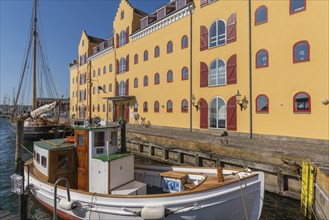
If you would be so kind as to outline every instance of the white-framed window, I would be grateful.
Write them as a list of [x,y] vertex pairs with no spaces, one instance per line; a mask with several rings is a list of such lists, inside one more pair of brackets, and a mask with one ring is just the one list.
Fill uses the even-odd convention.
[[126,62],[125,58],[121,58],[120,60],[120,64],[119,73],[124,73],[126,70]]
[[209,86],[226,85],[226,67],[225,62],[221,59],[216,59],[210,64],[209,79]]
[[125,82],[123,81],[121,81],[119,87],[119,96],[125,96]]
[[120,44],[119,45],[121,46],[125,44],[126,44],[126,33],[123,29],[123,31],[121,31],[120,36]]
[[211,27],[210,25],[209,38],[209,48],[227,44],[226,43],[226,25],[224,21],[220,19],[212,23]]
[[226,127],[226,104],[224,100],[221,97],[217,96],[218,97],[214,97],[210,102],[209,111],[209,124],[210,128],[225,129]]

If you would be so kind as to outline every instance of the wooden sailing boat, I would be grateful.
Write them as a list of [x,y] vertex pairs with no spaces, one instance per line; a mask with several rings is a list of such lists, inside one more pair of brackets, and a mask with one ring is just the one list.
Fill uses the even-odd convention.
[[[44,58],[45,55],[42,46],[41,42],[38,37],[37,20],[37,0],[34,1],[33,25],[32,32],[30,40],[28,46],[19,86],[18,92],[15,101],[14,108],[11,120],[11,130],[16,131],[16,120],[24,120],[24,139],[45,139],[52,138],[57,135],[60,135],[64,133],[70,133],[71,129],[69,123],[66,121],[60,123],[59,119],[60,100],[52,102],[52,103],[37,107],[37,53],[39,48],[40,56],[42,57],[41,61],[43,65],[43,71],[46,72],[50,70],[48,64]],[[33,42],[33,56],[32,63],[33,67],[32,80],[33,95],[32,102],[32,112],[24,112],[24,114],[20,114],[17,110],[17,106],[21,91],[23,83],[24,77],[26,77],[26,73],[29,66],[28,63],[29,57],[31,54],[31,46]],[[45,117],[45,113],[50,110],[57,109],[57,116],[51,119]],[[56,88],[51,88],[54,83],[49,83],[47,90],[53,93],[57,96]],[[49,71],[49,75],[46,78],[47,81],[53,81]],[[42,77],[40,76],[40,81],[42,81]]]

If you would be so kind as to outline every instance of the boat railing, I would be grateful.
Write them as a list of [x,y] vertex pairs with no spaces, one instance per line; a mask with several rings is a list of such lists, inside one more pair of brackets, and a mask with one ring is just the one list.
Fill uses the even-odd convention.
[[61,178],[59,179],[55,182],[54,191],[54,199],[53,216],[53,220],[57,220],[57,186],[60,181],[65,181],[66,185],[67,195],[67,199],[69,203],[71,202],[70,195],[69,187],[69,183],[67,179],[65,178]]

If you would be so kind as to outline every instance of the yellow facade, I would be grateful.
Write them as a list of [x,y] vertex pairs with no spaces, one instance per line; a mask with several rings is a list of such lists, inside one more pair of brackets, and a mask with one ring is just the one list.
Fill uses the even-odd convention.
[[[329,111],[325,99],[329,99],[328,88],[329,79],[328,58],[328,11],[328,1],[306,1],[302,8],[297,8],[295,14],[290,7],[290,1],[212,1],[179,1],[187,4],[179,9],[175,1],[169,2],[165,9],[167,13],[163,18],[158,18],[156,12],[148,15],[136,9],[127,0],[122,0],[113,23],[114,30],[109,30],[110,39],[104,40],[89,36],[83,31],[78,48],[78,60],[70,65],[71,116],[78,118],[88,118],[91,107],[91,117],[99,116],[103,120],[118,120],[121,116],[131,123],[135,123],[134,115],[138,115],[155,126],[175,127],[189,129],[203,129],[221,133],[226,130],[235,133],[241,133],[249,136],[260,135],[295,137],[329,140]],[[309,60],[294,63],[294,44],[304,41],[309,43]],[[216,42],[225,39],[226,43],[211,47],[214,42],[212,27],[216,23],[225,25],[226,35],[218,35]],[[260,61],[268,64],[260,68],[256,66],[256,58],[260,50],[266,50],[268,54],[265,60]],[[201,51],[201,25],[207,29],[208,38],[207,48]],[[242,98],[246,97],[247,103],[245,108],[241,110],[234,97],[239,89]],[[255,19],[260,8],[266,8],[268,18],[257,24]],[[257,110],[257,100],[263,105],[258,95],[265,95],[268,99],[268,104],[262,110]],[[201,73],[205,63],[208,69],[208,81],[206,86],[201,86],[204,82]],[[185,66],[188,70],[188,80],[182,80],[182,70]],[[167,82],[167,73],[170,69],[173,73],[173,82]],[[188,44],[187,48],[182,48],[182,37],[187,36]],[[233,17],[236,34],[231,35],[229,27],[232,23]],[[173,45],[173,52],[167,54],[167,45],[170,40]],[[173,112],[167,112],[167,101],[173,102]],[[309,95],[307,100],[295,97],[301,92]],[[187,112],[182,111],[182,100],[188,101]],[[160,84],[155,83],[155,73],[160,74]],[[148,102],[148,112],[143,111],[143,102]],[[155,58],[155,49],[158,45],[161,54]],[[129,80],[128,93],[120,85],[126,84]],[[149,22],[144,28],[140,23],[147,18]],[[144,76],[148,76],[148,86],[143,85]],[[148,60],[144,62],[143,57],[146,50],[148,51]],[[158,112],[153,109],[156,100],[159,104]],[[236,72],[233,78],[228,73],[235,68]],[[231,66],[232,56],[237,57],[233,67]],[[86,74],[85,81],[80,82],[81,74]],[[86,54],[86,62],[81,61],[80,56]],[[134,87],[134,79],[138,78],[138,88]],[[80,90],[88,93],[81,99]],[[128,33],[128,38],[121,38],[122,33]],[[138,111],[134,111],[134,103],[138,103]],[[213,64],[225,66],[213,69]],[[126,65],[121,65],[122,58],[126,61]],[[91,106],[89,91],[91,85]],[[138,64],[134,59],[138,54]],[[192,106],[192,94],[195,98]],[[303,103],[303,110],[298,106]],[[104,91],[98,89],[99,85]],[[217,31],[221,30],[218,25]]]

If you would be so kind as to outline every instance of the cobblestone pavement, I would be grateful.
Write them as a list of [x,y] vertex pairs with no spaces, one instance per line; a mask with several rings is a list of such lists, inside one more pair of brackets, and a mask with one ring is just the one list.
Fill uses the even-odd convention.
[[318,162],[327,166],[329,166],[329,141],[304,141],[303,139],[295,140],[279,140],[262,137],[253,137],[251,140],[249,137],[233,135],[221,136],[222,132],[217,133],[213,131],[206,131],[194,130],[191,132],[185,129],[156,127],[146,128],[146,127],[128,124],[127,127],[127,131],[142,134],[164,137],[169,137],[175,139],[193,141],[203,143],[216,144],[230,148],[238,148],[247,151],[258,152],[261,154],[268,153],[285,156],[286,157],[300,159],[304,160],[307,159],[314,162]]

